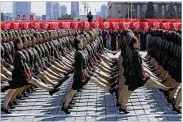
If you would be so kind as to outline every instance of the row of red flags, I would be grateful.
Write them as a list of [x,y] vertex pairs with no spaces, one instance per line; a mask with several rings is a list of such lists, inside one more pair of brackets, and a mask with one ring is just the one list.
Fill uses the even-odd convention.
[[13,29],[17,30],[26,29],[34,29],[38,30],[43,29],[49,30],[60,29],[78,29],[76,30],[87,29],[98,28],[108,30],[123,30],[128,29],[143,30],[147,30],[151,28],[159,29],[174,30],[180,30],[182,26],[181,21],[175,19],[174,21],[168,21],[161,19],[154,21],[156,20],[151,19],[151,22],[150,19],[143,22],[144,21],[136,21],[139,19],[135,19],[132,21],[131,22],[126,20],[127,21],[118,21],[115,19],[117,21],[112,21],[112,19],[107,21],[97,20],[90,22],[90,23],[86,21],[75,21],[71,20],[55,21],[5,21],[1,23],[1,29],[4,30],[9,30]]
[[[125,19],[119,18],[109,18],[105,20],[105,21],[112,22],[130,22],[128,21],[135,22],[164,22],[162,23],[167,22],[181,22],[181,19],[165,19],[161,18],[160,20],[160,18],[156,19],[140,19],[132,18],[133,19],[128,18],[130,19],[126,18]],[[104,20],[103,18],[98,18],[95,20],[93,21],[104,22]]]

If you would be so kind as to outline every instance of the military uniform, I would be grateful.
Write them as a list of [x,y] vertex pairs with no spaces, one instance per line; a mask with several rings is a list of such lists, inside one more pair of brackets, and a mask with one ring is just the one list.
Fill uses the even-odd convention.
[[26,59],[26,58],[22,51],[18,51],[15,53],[14,62],[13,60],[14,64],[14,68],[12,74],[12,81],[10,83],[10,88],[13,89],[20,88],[26,85],[28,85],[28,83],[26,79],[29,79],[30,78],[29,74],[30,76],[30,70],[26,62],[27,62]]
[[156,33],[153,31],[151,31],[149,41],[148,50],[148,54],[156,59],[161,66],[163,66],[164,69],[168,71],[172,78],[175,79],[176,82],[181,83],[181,48],[181,41],[178,34],[174,32],[168,32],[162,36],[162,34]]
[[74,90],[78,90],[82,88],[84,84],[83,80],[84,82],[86,79],[85,80],[85,75],[83,69],[84,71],[84,60],[85,62],[83,54],[81,50],[78,51],[77,50],[75,56],[74,71],[73,80],[72,89]]

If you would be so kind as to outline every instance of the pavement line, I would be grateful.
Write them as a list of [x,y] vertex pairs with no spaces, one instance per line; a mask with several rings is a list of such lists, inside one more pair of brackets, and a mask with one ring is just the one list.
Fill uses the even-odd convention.
[[68,115],[64,114],[43,114],[45,115],[37,114],[1,114],[1,117],[10,117],[25,116],[34,116],[49,117],[53,116],[56,117],[79,117],[86,116],[101,117],[107,117],[105,116],[110,117],[115,117],[113,116],[117,117],[115,116],[120,117],[132,117],[136,116],[134,117],[143,116],[162,117],[181,117],[181,114],[112,114],[102,115],[98,114],[100,115],[92,114],[82,114],[84,115],[80,114],[79,115],[77,114],[72,114]]

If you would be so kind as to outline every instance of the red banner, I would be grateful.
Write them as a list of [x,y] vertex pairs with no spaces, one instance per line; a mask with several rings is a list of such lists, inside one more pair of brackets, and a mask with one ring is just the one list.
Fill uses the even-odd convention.
[[[50,20],[46,21],[40,20],[26,20],[26,16],[24,14],[23,19],[25,20],[11,21],[2,21],[1,24],[1,28],[2,30],[17,29],[15,30],[22,29],[48,29],[52,30],[57,29],[63,29],[61,28],[67,29],[71,28],[79,30],[83,29],[87,29],[98,28],[108,30],[123,30],[127,29],[138,30],[145,30],[145,31],[151,28],[160,29],[173,30],[177,30],[181,29],[181,20],[179,19],[130,19],[132,20],[126,19],[117,19],[113,18],[111,19],[107,19],[104,23],[103,19],[97,19],[94,21],[89,23],[88,21],[70,20]],[[17,18],[20,19],[20,15],[17,15]],[[32,19],[32,16],[30,16],[30,19]]]

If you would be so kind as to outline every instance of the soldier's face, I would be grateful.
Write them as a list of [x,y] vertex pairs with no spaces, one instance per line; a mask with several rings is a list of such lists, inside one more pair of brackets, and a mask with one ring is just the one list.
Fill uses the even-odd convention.
[[138,48],[138,40],[135,40],[137,41],[133,44],[134,48]]
[[17,45],[18,49],[22,49],[23,48],[23,44],[21,39],[20,41]]
[[49,38],[49,36],[46,32],[45,37],[47,41]]
[[41,36],[43,37],[43,42],[46,41],[46,36],[45,35]]
[[40,38],[40,42],[43,42],[43,39],[41,35]]
[[39,34],[37,38],[36,37],[36,42],[39,43],[40,41],[40,39]]
[[13,34],[11,34],[10,38],[12,41],[14,37]]
[[12,34],[11,38],[12,38],[13,41],[15,37],[15,34]]
[[87,40],[85,38],[84,45],[85,47],[87,44]]
[[23,47],[26,48],[28,47],[28,42],[26,38],[23,44]]
[[33,43],[31,44],[36,45],[36,38],[34,36],[32,41]]
[[79,49],[83,49],[83,42],[81,40],[80,43],[78,45]]

